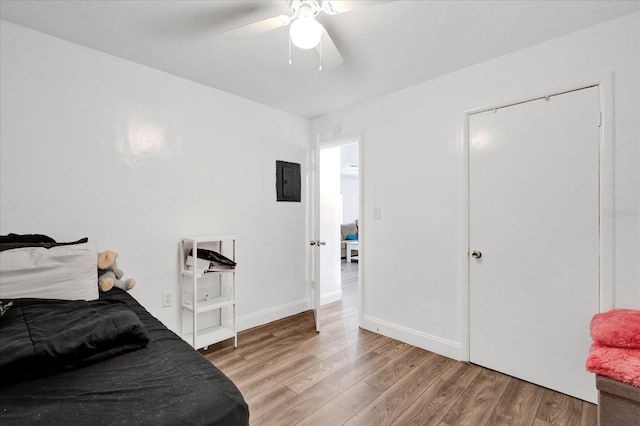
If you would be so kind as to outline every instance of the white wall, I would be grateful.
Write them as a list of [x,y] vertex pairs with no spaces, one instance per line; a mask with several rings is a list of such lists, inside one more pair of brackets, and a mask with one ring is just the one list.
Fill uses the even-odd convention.
[[343,219],[342,223],[354,223],[359,216],[359,181],[357,177],[341,175],[340,184],[340,190],[343,197]]
[[[275,160],[301,162],[304,176],[309,138],[309,121],[208,87],[1,21],[0,116],[0,233],[44,233],[63,241],[87,236],[98,241],[100,250],[111,249],[119,252],[118,262],[128,277],[136,277],[138,284],[132,293],[143,305],[173,330],[179,330],[178,239],[182,235],[225,233],[238,236],[237,298],[240,326],[247,327],[308,309],[305,250],[307,246],[306,203],[277,203],[275,191]],[[161,292],[173,291],[175,306],[161,309]]]
[[[640,218],[638,214],[640,191],[640,15],[636,14],[584,30],[429,81],[356,106],[332,113],[312,121],[312,133],[323,139],[335,138],[334,129],[342,129],[342,135],[362,135],[364,195],[364,211],[361,215],[366,229],[363,296],[364,322],[366,327],[452,357],[460,357],[461,321],[461,260],[463,256],[461,240],[462,136],[464,111],[562,84],[603,77],[608,72],[615,71],[615,183],[616,223],[615,306],[640,308]],[[381,220],[371,220],[374,207],[381,208]]]
[[357,141],[340,145],[341,155],[341,175],[340,188],[343,198],[342,223],[354,223],[359,217],[359,173],[358,169],[359,157],[359,144]]

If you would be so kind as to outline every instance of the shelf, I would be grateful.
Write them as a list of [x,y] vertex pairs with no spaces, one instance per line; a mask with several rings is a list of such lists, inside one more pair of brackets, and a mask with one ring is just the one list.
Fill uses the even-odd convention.
[[[196,343],[195,348],[198,349],[203,348],[218,342],[235,337],[235,333],[230,327],[222,326],[217,326],[209,328],[198,330],[196,338]],[[193,343],[193,333],[183,334],[182,339],[192,345]]]
[[184,237],[180,238],[184,241],[202,243],[215,242],[229,240],[235,240],[236,238],[235,236],[223,235],[213,235],[209,236],[200,236]]
[[[234,236],[219,235],[181,237],[180,242],[180,278],[182,294],[181,308],[191,319],[193,332],[183,334],[182,338],[196,349],[202,348],[233,337],[233,345],[237,348],[236,311],[236,281],[235,268],[219,267],[220,264],[194,257],[196,248],[201,249],[215,250],[222,255],[230,253],[230,259],[236,262],[236,240]],[[204,301],[201,293],[213,285],[218,290],[208,294],[221,295]],[[208,324],[220,324],[222,325],[202,328],[199,327],[201,321]],[[199,280],[209,274],[213,275],[212,279]],[[186,324],[186,315],[183,319],[183,330]],[[201,269],[207,266],[211,269]],[[201,318],[198,314],[204,314]]]
[[[229,296],[222,296],[203,301],[198,301],[197,304],[196,313],[201,313],[206,312],[224,307],[233,305],[236,302]],[[182,307],[191,311],[193,311],[192,305],[187,303],[183,303]]]

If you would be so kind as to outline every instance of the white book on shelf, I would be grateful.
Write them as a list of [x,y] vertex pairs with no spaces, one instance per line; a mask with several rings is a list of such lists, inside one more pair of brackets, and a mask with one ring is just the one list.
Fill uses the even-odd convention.
[[[210,261],[203,259],[197,258],[195,268],[197,273],[200,274],[204,273],[204,271],[212,269]],[[193,256],[187,256],[185,267],[186,270],[193,270],[194,264],[194,260]]]

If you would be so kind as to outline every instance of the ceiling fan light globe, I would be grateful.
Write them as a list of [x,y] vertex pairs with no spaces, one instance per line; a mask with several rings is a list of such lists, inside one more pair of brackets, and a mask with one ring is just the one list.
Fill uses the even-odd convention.
[[320,42],[322,34],[322,25],[312,17],[300,17],[290,24],[290,37],[293,44],[297,47],[303,49],[311,49],[316,47]]

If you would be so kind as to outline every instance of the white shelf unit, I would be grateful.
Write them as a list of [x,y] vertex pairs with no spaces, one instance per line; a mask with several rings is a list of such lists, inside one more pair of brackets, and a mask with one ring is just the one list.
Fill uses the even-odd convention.
[[[196,259],[198,247],[214,250],[236,262],[236,238],[232,236],[201,236],[199,237],[181,237],[180,244],[181,305],[183,310],[189,312],[192,320],[192,331],[185,332],[184,315],[183,317],[182,338],[189,343],[196,349],[206,348],[210,345],[233,337],[233,346],[237,347],[236,289],[235,269],[212,269],[200,270],[193,266],[187,266],[187,259],[190,249]],[[199,289],[203,280],[208,280],[210,285],[217,286],[218,293],[214,298],[199,298]],[[200,315],[218,310],[218,325],[201,327]],[[223,313],[227,310],[231,311],[231,319],[226,319]]]

